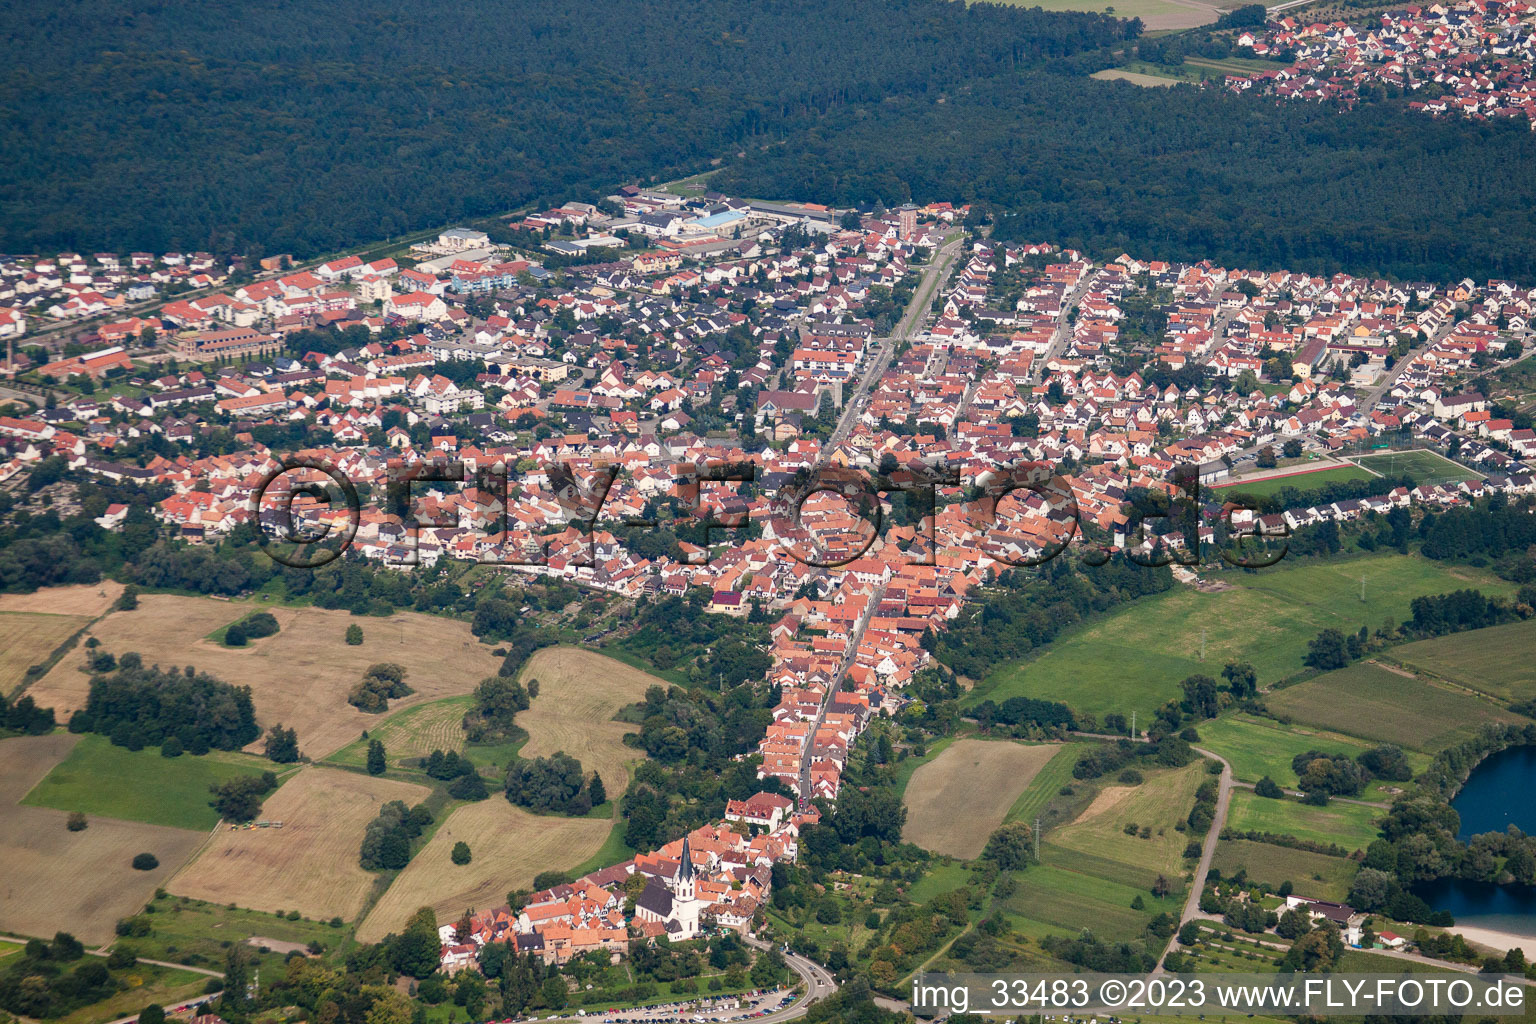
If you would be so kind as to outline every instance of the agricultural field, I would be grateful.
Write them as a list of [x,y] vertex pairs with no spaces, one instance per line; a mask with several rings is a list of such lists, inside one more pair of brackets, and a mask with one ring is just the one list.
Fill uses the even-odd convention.
[[1378,808],[1335,800],[1325,807],[1308,806],[1288,797],[1282,800],[1259,797],[1249,790],[1235,789],[1232,795],[1227,827],[1236,831],[1254,831],[1290,835],[1300,839],[1326,844],[1336,844],[1347,850],[1364,849],[1379,835],[1375,822],[1386,813]]
[[[1183,850],[1191,837],[1175,828],[1188,814],[1194,804],[1196,790],[1207,777],[1202,760],[1181,769],[1146,772],[1146,780],[1137,786],[1112,782],[1102,788],[1087,809],[1072,823],[1047,832],[1043,840],[1057,850],[1069,852],[1072,857],[1085,855],[1124,864],[1129,870],[1105,876],[1123,880],[1143,876],[1148,884],[1159,874],[1176,881],[1184,872]],[[1150,830],[1149,838],[1127,834],[1126,829],[1132,825]]]
[[401,800],[411,806],[428,796],[427,787],[312,765],[301,770],[264,801],[262,819],[283,823],[281,828],[220,829],[196,858],[166,886],[171,894],[265,911],[296,910],[305,916],[324,920],[337,915],[349,921],[361,912],[377,878],[359,865],[358,854],[364,831],[384,801]]
[[1195,0],[1114,0],[1108,3],[1097,0],[1005,0],[1022,6],[1040,7],[1048,11],[1080,11],[1111,14],[1120,18],[1140,18],[1148,30],[1166,30],[1192,28],[1214,22],[1227,5],[1206,3]]
[[1341,902],[1346,898],[1350,884],[1360,865],[1348,859],[1246,840],[1224,840],[1219,842],[1213,860],[1213,867],[1219,869],[1225,877],[1230,877],[1242,869],[1250,880],[1277,886],[1290,880],[1296,892],[1310,897]]
[[1432,451],[1423,448],[1398,452],[1384,452],[1353,457],[1350,461],[1381,475],[1392,476],[1408,473],[1421,484],[1444,484],[1483,479],[1481,475]]
[[908,814],[902,837],[933,852],[971,860],[980,855],[990,834],[1003,822],[1012,806],[1039,771],[1061,751],[1058,745],[1027,745],[1015,742],[968,739],[953,743],[936,758],[916,769],[905,791],[904,801]]
[[[1141,936],[1152,917],[1160,910],[1159,901],[1143,889],[1081,873],[1047,863],[1016,873],[1017,892],[1004,904],[1010,914],[1047,925],[1057,933],[1074,937],[1086,927],[1097,937],[1109,941],[1133,941]],[[1173,914],[1179,911],[1179,903],[1172,898],[1162,901]],[[1130,906],[1138,895],[1142,898],[1146,909],[1139,911]]]
[[1536,649],[1536,618],[1478,630],[1472,634],[1457,634],[1416,642],[1392,649],[1384,657],[1408,668],[1423,671],[1498,698],[1516,701],[1536,698],[1536,660],[1530,656]]
[[[1288,487],[1303,490],[1320,487],[1330,484],[1370,479],[1372,474],[1354,466],[1344,465],[1310,471],[1299,468],[1293,473],[1283,473],[1256,480],[1225,483],[1214,489],[1224,494],[1242,493],[1261,497],[1269,497]],[[1228,72],[1217,72],[1223,75]]]
[[161,757],[157,747],[134,752],[111,744],[105,736],[84,733],[69,754],[24,798],[27,805],[106,816],[158,825],[207,831],[219,822],[219,815],[210,805],[209,786],[242,775],[256,775],[282,767],[245,753],[216,751],[197,757],[188,754],[172,759]]
[[1006,814],[1005,821],[1021,820],[1032,824],[1035,818],[1047,815],[1047,824],[1054,824],[1049,818],[1047,809],[1052,800],[1059,797],[1061,788],[1073,784],[1072,770],[1080,754],[1091,744],[1083,742],[1061,744],[1056,755],[1040,769]]
[[62,643],[91,621],[87,616],[21,612],[0,612],[0,636],[5,640],[0,646],[0,695],[10,695],[26,680],[29,667],[43,664]]
[[[206,638],[252,611],[252,603],[164,594],[142,595],[137,610],[111,612],[89,630],[114,655],[136,650],[148,664],[181,665],[189,663],[231,684],[251,686],[258,721],[264,728],[279,722],[297,730],[301,752],[319,760],[379,724],[380,718],[347,705],[346,696],[370,664],[388,661],[404,665],[413,694],[391,703],[391,710],[469,693],[480,680],[495,673],[500,661],[470,634],[468,623],[404,611],[383,619],[359,619],[344,611],[264,605],[279,621],[280,633],[243,648],[226,648]],[[85,703],[90,678],[82,670],[83,652],[71,652],[30,690],[41,705],[56,707],[62,719]],[[362,624],[365,640],[357,647],[343,642],[347,626]]]
[[[84,832],[68,832],[66,811],[21,805],[19,800],[65,757],[80,738],[63,733],[37,737],[20,737],[0,741],[0,863],[6,867],[0,881],[0,931],[23,935],[52,936],[67,921],[71,932],[89,945],[111,941],[117,919],[132,914],[187,860],[206,837],[200,832],[91,816]],[[161,863],[151,871],[135,871],[129,863],[140,852],[153,853]]]
[[391,770],[401,770],[407,760],[426,757],[435,749],[460,752],[465,746],[465,735],[462,725],[463,716],[472,706],[473,698],[469,696],[449,698],[413,706],[391,713],[374,727],[368,729],[368,739],[358,739],[325,758],[328,763],[357,768],[364,767],[370,741],[377,739],[385,745],[387,764]]
[[[1512,595],[1512,586],[1485,571],[1441,564],[1415,555],[1383,554],[1278,566],[1249,573],[1215,573],[1210,577],[1229,586],[1213,593],[1185,587],[1138,601],[1068,632],[1037,657],[998,668],[962,700],[966,706],[1018,695],[1063,701],[1081,713],[1136,712],[1147,722],[1160,704],[1178,695],[1178,681],[1197,672],[1216,676],[1229,660],[1250,661],[1265,685],[1301,671],[1308,642],[1324,627],[1356,632],[1363,624],[1374,630],[1386,619],[1398,624],[1409,617],[1411,598],[1475,586],[1487,594]],[[1365,602],[1360,600],[1362,576],[1365,580]]]
[[[451,813],[431,839],[396,878],[357,930],[359,942],[376,942],[391,932],[398,932],[412,913],[421,906],[433,906],[440,923],[454,919],[467,908],[484,909],[504,905],[508,891],[528,887],[539,872],[573,868],[601,847],[614,823],[611,819],[537,816],[496,796],[486,800],[461,806]],[[473,858],[469,865],[454,865],[449,857],[453,846],[461,840],[469,845]]]
[[104,581],[97,584],[81,584],[42,588],[32,593],[0,594],[0,613],[21,612],[60,615],[80,616],[90,619],[104,614],[121,593],[123,585],[113,581]]
[[1364,661],[1269,694],[1264,699],[1272,712],[1311,726],[1334,730],[1374,741],[1391,743],[1431,753],[1474,735],[1486,723],[1521,720],[1517,716],[1484,699],[1434,683],[1410,673]]
[[1179,83],[1179,79],[1159,76],[1119,67],[1102,70],[1094,73],[1090,77],[1101,80],[1112,80],[1125,81],[1141,87],[1170,87]]
[[598,771],[609,794],[621,794],[628,785],[628,765],[644,756],[638,749],[623,745],[622,736],[638,731],[634,725],[613,720],[621,709],[643,699],[646,690],[653,685],[665,685],[662,680],[603,655],[573,647],[541,648],[524,666],[520,678],[524,685],[537,678],[541,690],[528,709],[517,714],[516,722],[530,736],[519,755],[530,760],[563,751],[580,761],[585,771]]

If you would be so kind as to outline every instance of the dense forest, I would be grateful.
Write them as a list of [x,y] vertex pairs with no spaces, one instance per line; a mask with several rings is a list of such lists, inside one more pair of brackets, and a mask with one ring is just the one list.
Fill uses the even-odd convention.
[[1345,114],[1328,105],[1287,102],[1192,88],[1144,88],[1061,73],[1034,71],[982,83],[958,97],[899,96],[871,111],[828,117],[816,128],[782,144],[755,150],[713,180],[719,189],[751,195],[791,195],[830,203],[973,200],[988,206],[998,238],[1055,241],[1107,257],[1127,251],[1142,257],[1199,260],[1265,268],[1386,273],[1405,279],[1508,278],[1529,281],[1536,261],[1536,135],[1514,125],[1480,125],[1410,114],[1403,99],[1366,103]]
[[181,0],[124,6],[105,0],[66,0],[41,17],[25,3],[0,3],[0,36],[9,59],[1,77],[0,251],[199,248],[311,254],[545,200],[572,199],[624,181],[695,172],[711,160],[803,130],[836,110],[865,110],[897,97],[937,96],[980,79],[1133,38],[1140,25],[1108,17],[923,0],[852,0],[834,5],[802,0],[763,4],[747,0],[632,0],[556,6],[523,0],[370,0],[345,6],[310,0],[264,0],[217,7]]

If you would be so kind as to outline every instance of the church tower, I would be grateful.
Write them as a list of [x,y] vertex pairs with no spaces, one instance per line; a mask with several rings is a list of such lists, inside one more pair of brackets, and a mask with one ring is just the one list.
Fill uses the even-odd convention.
[[674,895],[677,901],[684,902],[694,901],[696,897],[696,889],[694,872],[688,839],[685,834],[682,847],[681,860]]

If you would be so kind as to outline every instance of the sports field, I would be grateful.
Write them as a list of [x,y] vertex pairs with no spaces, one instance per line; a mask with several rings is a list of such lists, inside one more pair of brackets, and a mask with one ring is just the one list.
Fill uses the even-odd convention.
[[0,695],[9,695],[25,681],[28,669],[34,665],[41,665],[67,639],[90,621],[89,617],[82,616],[21,612],[0,612]]
[[412,806],[428,796],[427,787],[335,769],[309,765],[264,801],[262,819],[283,822],[283,828],[221,828],[193,862],[181,871],[166,888],[173,894],[264,911],[295,910],[308,917],[324,920],[337,915],[349,921],[361,911],[375,881],[375,875],[359,866],[358,854],[364,831],[384,801],[401,800]]
[[[19,801],[81,738],[64,733],[35,737],[19,737],[0,741],[0,870],[0,932],[50,937],[63,926],[89,945],[111,940],[117,919],[132,914],[179,868],[205,838],[205,833],[92,816],[85,831],[69,832],[66,811],[21,805]],[[141,851],[155,854],[160,866],[150,871],[135,871],[129,862]]]
[[1408,644],[1388,651],[1386,657],[1409,668],[1418,669],[1493,696],[1514,701],[1536,698],[1536,621],[1532,619]]
[[[457,808],[398,876],[358,929],[357,938],[363,942],[376,942],[391,932],[397,932],[420,906],[433,906],[441,923],[454,919],[467,908],[486,909],[504,905],[508,891],[528,887],[537,874],[546,870],[569,869],[584,861],[603,844],[613,823],[610,819],[538,816],[515,806],[497,795],[489,799]],[[469,865],[454,865],[449,857],[453,846],[461,840],[469,844],[473,859]]]
[[608,794],[620,795],[628,785],[628,765],[644,756],[638,749],[623,745],[622,736],[639,730],[632,724],[613,721],[619,710],[643,699],[646,689],[665,682],[621,662],[587,650],[565,646],[540,649],[525,665],[519,679],[525,684],[537,678],[541,690],[528,709],[516,715],[516,722],[530,737],[519,753],[524,758],[544,757],[562,751],[578,759],[586,772],[598,771]]
[[172,760],[160,756],[158,747],[135,752],[112,745],[104,735],[84,734],[67,757],[26,796],[25,804],[181,828],[210,830],[220,818],[210,804],[209,786],[242,775],[255,775],[282,767],[245,753],[215,751],[200,757],[185,754]]
[[[194,666],[227,682],[251,687],[258,721],[265,728],[277,722],[296,729],[301,752],[317,759],[352,741],[382,720],[348,705],[345,697],[371,663],[387,661],[404,665],[413,694],[391,703],[391,709],[469,693],[481,679],[495,673],[500,661],[470,634],[467,622],[401,611],[387,619],[367,619],[364,644],[352,647],[344,643],[346,628],[359,620],[346,611],[265,606],[279,621],[280,633],[244,648],[226,648],[205,638],[252,611],[252,604],[155,593],[141,596],[138,610],[111,612],[89,631],[114,655],[136,650],[147,663]],[[31,690],[39,703],[57,708],[61,718],[84,704],[90,678],[80,670],[84,652],[70,652]]]
[[1418,677],[1365,661],[1270,694],[1265,699],[1271,711],[1308,725],[1431,753],[1475,735],[1484,723],[1522,720],[1489,701]]
[[1385,815],[1384,810],[1335,800],[1325,807],[1308,806],[1290,797],[1282,800],[1260,797],[1248,790],[1234,789],[1226,828],[1238,831],[1256,831],[1285,835],[1325,844],[1336,844],[1348,851],[1365,849],[1379,834],[1374,822]]
[[908,814],[902,837],[933,852],[969,859],[979,856],[990,834],[997,828],[1034,777],[1061,749],[1056,745],[1027,745],[1015,742],[968,739],[953,743],[935,759],[917,769],[907,786],[904,801]]
[[[1134,603],[1066,633],[1037,658],[1000,667],[962,700],[966,706],[1018,695],[1064,701],[1076,710],[1096,714],[1137,712],[1145,723],[1163,702],[1179,694],[1178,681],[1197,672],[1217,676],[1229,659],[1252,662],[1263,684],[1300,672],[1308,643],[1324,627],[1352,631],[1407,619],[1412,597],[1477,586],[1488,594],[1511,595],[1512,586],[1485,571],[1446,565],[1416,556],[1388,554],[1278,566],[1249,573],[1219,575],[1231,587],[1212,594],[1184,586]],[[1366,601],[1359,600],[1364,576]]]
[[1274,845],[1243,840],[1224,840],[1218,843],[1212,865],[1230,878],[1240,869],[1245,870],[1248,879],[1277,886],[1286,881],[1291,882],[1296,893],[1315,898],[1343,902],[1359,865],[1352,860]]
[[1223,496],[1228,496],[1243,493],[1261,497],[1271,496],[1288,487],[1303,491],[1330,484],[1370,479],[1372,475],[1358,468],[1349,466],[1338,466],[1304,473],[1300,467],[1294,474],[1273,476],[1249,482],[1241,481],[1222,484],[1218,489]]
[[[1196,790],[1207,777],[1202,760],[1180,769],[1146,772],[1146,781],[1134,786],[1112,782],[1104,787],[1085,811],[1074,822],[1048,832],[1045,838],[1053,847],[1122,863],[1150,880],[1159,874],[1177,880],[1183,873],[1183,851],[1190,837],[1174,827],[1184,821],[1194,804]],[[1127,834],[1126,828],[1135,824],[1138,834]],[[1145,839],[1141,834],[1142,828],[1150,833]]]
[[1396,476],[1405,473],[1410,474],[1418,483],[1426,485],[1452,483],[1482,479],[1481,475],[1432,451],[1423,448],[1397,452],[1384,452],[1353,457],[1350,461],[1385,476]]

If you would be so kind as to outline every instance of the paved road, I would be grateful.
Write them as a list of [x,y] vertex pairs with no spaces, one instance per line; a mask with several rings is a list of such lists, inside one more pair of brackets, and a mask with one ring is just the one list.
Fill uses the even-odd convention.
[[1100,271],[1093,271],[1087,275],[1079,285],[1069,292],[1057,317],[1051,340],[1046,352],[1032,365],[1030,383],[1038,383],[1043,380],[1049,363],[1060,356],[1072,334],[1069,318],[1086,294],[1090,291],[1100,275]]
[[[1179,923],[1195,919],[1200,916],[1199,902],[1229,809],[1232,790],[1234,785],[1231,765],[1223,758],[1203,748],[1195,747],[1197,753],[1217,761],[1223,766],[1219,779],[1217,801],[1213,819],[1203,844],[1201,854]],[[1178,945],[1176,930],[1164,950],[1153,973],[1163,973],[1166,956]]]
[[828,685],[801,759],[799,789],[799,805],[803,810],[809,806],[812,792],[810,770],[814,755],[814,741],[816,733],[823,723],[831,703],[840,689],[847,672],[855,662],[858,648],[869,623],[885,592],[886,586],[883,581],[872,594],[863,615],[857,624],[835,675]]
[[879,352],[866,368],[853,395],[845,397],[844,410],[817,460],[817,465],[824,463],[836,446],[846,439],[862,410],[870,391],[878,382],[893,358],[897,345],[909,338],[916,328],[924,322],[929,304],[947,277],[965,240],[963,235],[945,244],[934,255],[910,301],[906,311],[891,335],[882,341]]

